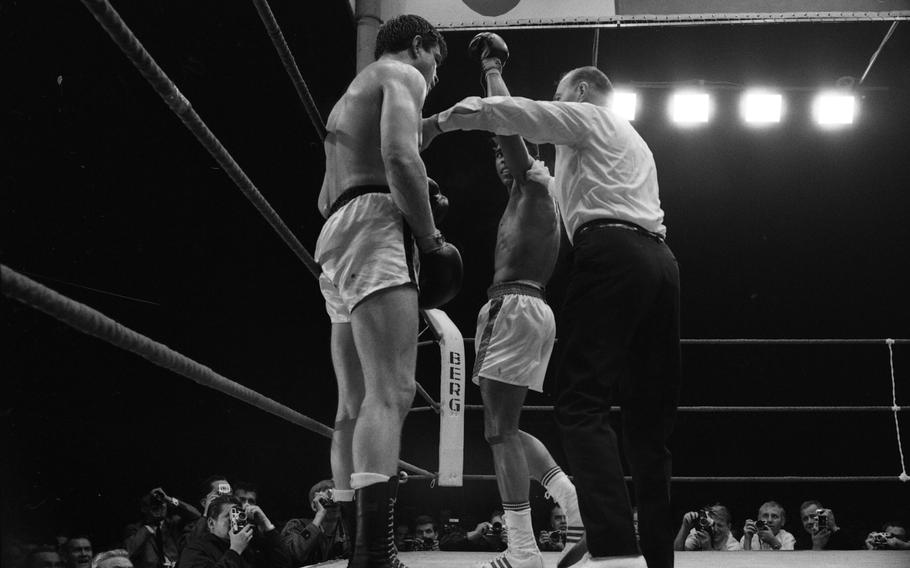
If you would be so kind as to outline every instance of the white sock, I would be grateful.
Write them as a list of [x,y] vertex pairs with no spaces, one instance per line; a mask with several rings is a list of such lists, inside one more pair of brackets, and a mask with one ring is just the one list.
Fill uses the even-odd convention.
[[531,510],[529,501],[518,503],[503,503],[504,515],[504,519],[508,532],[509,547],[529,551],[537,551],[537,545],[533,530],[531,518]]
[[389,482],[390,476],[377,473],[361,472],[363,473],[353,473],[351,476],[351,488],[354,490],[378,483]]
[[575,487],[559,466],[554,466],[542,477],[541,482],[544,486],[549,494],[559,505],[563,510],[566,515],[567,525],[570,527],[582,527],[582,521],[579,510],[577,495]]

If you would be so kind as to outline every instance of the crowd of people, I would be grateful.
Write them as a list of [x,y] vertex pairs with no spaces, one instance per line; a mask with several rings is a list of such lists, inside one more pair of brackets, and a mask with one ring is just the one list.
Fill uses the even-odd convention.
[[766,501],[758,509],[754,519],[749,513],[739,529],[727,507],[719,503],[688,512],[683,516],[674,544],[676,551],[718,551],[841,550],[910,550],[910,541],[903,521],[892,520],[883,522],[879,528],[870,532],[862,531],[856,526],[838,524],[833,510],[823,506],[821,502],[813,499],[802,502],[799,507],[800,528],[791,527],[793,532],[786,531],[787,517],[785,508],[777,501]]
[[[129,568],[299,567],[352,556],[351,523],[338,503],[333,501],[334,485],[330,478],[316,482],[302,498],[306,500],[306,516],[273,522],[259,503],[257,486],[245,482],[232,483],[223,475],[214,475],[206,479],[196,505],[169,495],[161,488],[155,488],[138,500],[139,521],[124,525],[122,540],[97,546],[91,534],[57,537],[55,543],[4,543],[3,567],[14,568]],[[910,542],[904,520],[888,520],[876,527],[861,527],[838,518],[833,509],[812,498],[799,504],[799,524],[789,524],[785,508],[775,500],[760,504],[755,515],[744,511],[744,519],[735,520],[727,506],[718,503],[684,513],[674,545],[677,551],[910,550]],[[465,551],[499,553],[508,549],[509,531],[501,509],[495,508],[480,522],[466,522],[455,510],[423,511],[410,505],[405,509],[421,511],[412,518],[395,519],[395,545],[398,551]],[[566,545],[567,517],[558,503],[551,503],[548,511],[535,511],[541,525],[536,532],[537,547],[544,552],[561,552]]]

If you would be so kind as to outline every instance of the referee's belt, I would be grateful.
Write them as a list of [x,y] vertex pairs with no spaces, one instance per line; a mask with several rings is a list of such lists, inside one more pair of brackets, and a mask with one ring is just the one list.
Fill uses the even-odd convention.
[[390,188],[384,185],[361,185],[346,189],[331,206],[329,210],[329,217],[341,208],[355,199],[360,196],[372,193],[383,193],[387,194],[391,193]]
[[590,232],[606,228],[618,228],[633,231],[658,242],[662,243],[666,240],[662,235],[648,230],[635,223],[619,219],[603,218],[589,221],[581,225],[575,232],[573,238],[573,242],[576,242],[579,237]]

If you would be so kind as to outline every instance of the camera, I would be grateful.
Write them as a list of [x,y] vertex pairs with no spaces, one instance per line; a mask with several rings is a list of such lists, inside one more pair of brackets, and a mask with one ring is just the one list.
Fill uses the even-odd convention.
[[702,509],[698,511],[698,517],[696,523],[697,530],[706,531],[713,539],[714,533],[714,528],[715,521],[713,517],[707,509]]
[[460,521],[458,518],[448,518],[442,525],[442,534],[446,535],[458,530]]
[[241,531],[248,523],[247,515],[245,511],[239,507],[233,506],[230,511],[230,520],[232,532],[237,533]]
[[554,544],[560,543],[565,545],[566,541],[566,531],[558,530],[549,533],[549,537],[550,541]]
[[501,522],[494,522],[489,526],[484,528],[483,534],[489,536],[497,536],[501,534],[503,526]]
[[766,528],[768,528],[768,524],[763,520],[759,519],[754,522],[755,526],[757,530],[762,530]]
[[164,492],[160,489],[155,489],[150,493],[153,504],[162,504],[166,503],[165,496]]
[[338,506],[338,503],[334,501],[331,490],[326,490],[322,491],[315,492],[314,498],[317,499],[321,506],[326,509],[336,507]]
[[888,545],[888,539],[892,537],[889,533],[881,532],[871,534],[872,542],[873,547],[877,549]]
[[417,550],[424,550],[428,551],[430,550],[434,550],[434,548],[437,544],[436,539],[427,537],[422,537],[424,538],[419,539],[420,543],[420,548]]
[[827,528],[828,524],[828,511],[825,509],[818,509],[816,513],[815,524],[814,528],[816,533],[820,532],[822,530]]

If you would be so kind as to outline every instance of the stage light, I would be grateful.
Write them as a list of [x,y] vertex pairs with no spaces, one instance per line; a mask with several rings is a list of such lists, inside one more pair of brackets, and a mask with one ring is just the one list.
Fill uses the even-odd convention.
[[754,90],[748,91],[742,96],[741,103],[741,115],[746,123],[755,125],[779,123],[781,119],[782,105],[782,95],[765,91]]
[[670,115],[672,120],[677,123],[683,125],[691,125],[707,123],[709,119],[711,101],[709,95],[706,93],[690,91],[682,91],[672,95],[670,102]]
[[637,96],[635,92],[620,90],[614,90],[612,96],[611,109],[615,112],[627,120],[634,122],[637,108]]
[[849,94],[830,92],[825,92],[817,96],[813,104],[813,116],[818,124],[824,126],[831,126],[848,125],[854,122],[856,110],[856,104],[855,97]]

